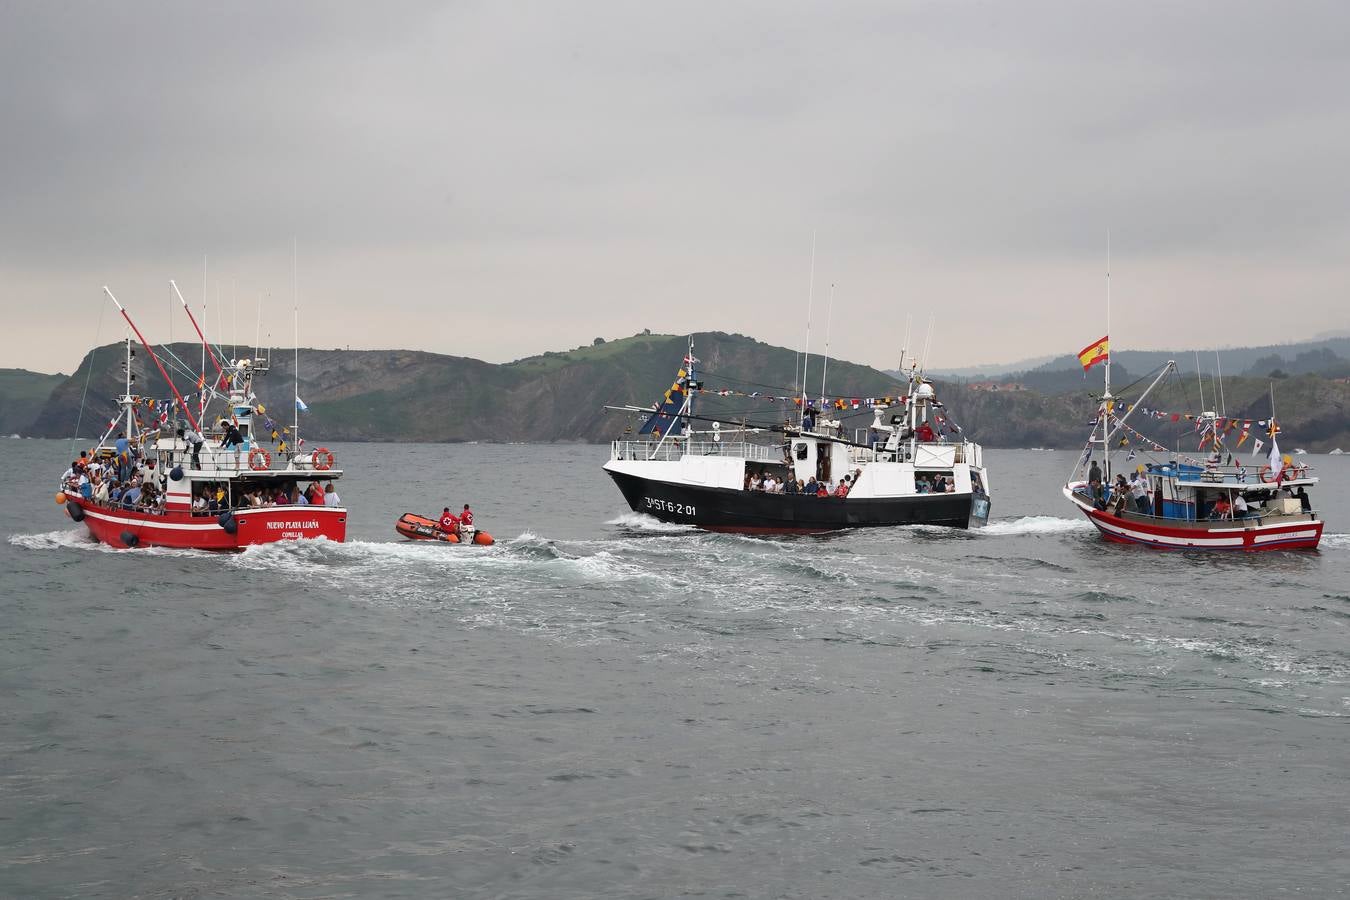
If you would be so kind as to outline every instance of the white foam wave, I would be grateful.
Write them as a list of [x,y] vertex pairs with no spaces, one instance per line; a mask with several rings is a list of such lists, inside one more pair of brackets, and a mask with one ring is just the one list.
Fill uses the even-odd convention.
[[606,524],[633,530],[655,532],[666,532],[670,533],[696,531],[696,527],[692,525],[662,522],[654,517],[641,513],[631,511],[622,514],[615,518],[607,521]]
[[102,546],[92,537],[86,529],[78,529],[60,530],[34,534],[14,534],[9,537],[9,543],[14,546],[30,550],[53,550],[69,548],[88,549],[98,549]]
[[1326,534],[1325,532],[1319,545],[1324,549],[1334,549],[1339,550],[1350,549],[1350,534]]
[[170,548],[154,546],[130,549],[114,547],[99,542],[83,528],[63,531],[55,531],[36,534],[16,534],[10,536],[9,541],[12,545],[25,549],[41,551],[67,549],[92,550],[111,553],[133,552],[142,555],[177,557],[193,557],[214,558],[218,555],[210,551],[181,548]]
[[1015,519],[994,522],[979,530],[978,533],[997,535],[1020,535],[1069,533],[1094,530],[1091,523],[1083,519],[1069,519],[1051,516],[1026,516]]

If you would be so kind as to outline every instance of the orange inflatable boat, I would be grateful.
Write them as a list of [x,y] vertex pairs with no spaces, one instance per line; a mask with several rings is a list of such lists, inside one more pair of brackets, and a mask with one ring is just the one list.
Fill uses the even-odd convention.
[[[396,523],[396,531],[401,535],[411,540],[439,541],[449,543],[467,543],[458,533],[448,532],[441,529],[437,520],[412,513],[404,513]],[[473,533],[472,544],[485,546],[495,544],[492,536],[484,531],[478,530]]]

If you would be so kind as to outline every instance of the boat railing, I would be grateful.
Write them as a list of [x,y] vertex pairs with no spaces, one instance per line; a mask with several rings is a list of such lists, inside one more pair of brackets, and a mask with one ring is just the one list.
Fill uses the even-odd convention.
[[783,462],[784,456],[783,446],[776,444],[763,444],[746,441],[701,441],[669,440],[663,443],[648,441],[614,440],[612,444],[612,460],[639,460],[676,461],[685,456],[721,456],[741,458],[758,462],[773,463]]
[[[1202,466],[1185,464],[1177,465],[1167,464],[1150,466],[1149,474],[1175,478],[1180,482],[1188,484],[1220,486],[1234,484],[1259,488],[1263,486],[1275,484],[1278,473],[1272,474],[1267,466],[1225,465],[1209,463]],[[1300,464],[1285,467],[1286,474],[1281,480],[1285,482],[1309,479],[1312,467]]]
[[[1310,521],[1318,520],[1320,511],[1312,507],[1307,508],[1287,509],[1262,506],[1250,507],[1244,515],[1229,514],[1216,518],[1211,515],[1197,517],[1194,504],[1186,504],[1188,515],[1158,515],[1154,509],[1146,513],[1139,510],[1132,499],[1127,499],[1123,509],[1131,518],[1149,520],[1162,524],[1185,523],[1193,525],[1231,523],[1247,526],[1260,526],[1268,520],[1284,520],[1305,518]],[[1073,493],[1092,505],[1092,498],[1085,483],[1080,483],[1074,487]],[[1115,498],[1108,498],[1102,512],[1112,512],[1117,504]]]

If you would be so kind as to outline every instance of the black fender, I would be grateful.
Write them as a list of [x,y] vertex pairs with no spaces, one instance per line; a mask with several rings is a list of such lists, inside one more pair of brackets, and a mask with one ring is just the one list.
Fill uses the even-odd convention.
[[219,515],[217,520],[219,525],[229,534],[234,535],[237,531],[237,523],[233,515],[230,511],[225,511]]
[[168,476],[174,481],[180,481],[183,477],[183,470],[181,466],[174,466]]
[[128,530],[124,530],[120,535],[120,539],[125,546],[129,548],[134,548],[138,543],[138,536],[134,533]]
[[86,514],[82,507],[77,503],[67,501],[65,505],[68,514],[72,520],[78,523],[83,521]]

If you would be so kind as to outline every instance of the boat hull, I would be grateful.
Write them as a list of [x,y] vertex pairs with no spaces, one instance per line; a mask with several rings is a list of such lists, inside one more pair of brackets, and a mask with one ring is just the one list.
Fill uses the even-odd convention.
[[236,551],[250,546],[289,540],[325,538],[337,542],[345,541],[347,510],[341,507],[301,506],[261,507],[234,511],[232,518],[233,532],[215,515],[202,516],[170,511],[158,514],[105,507],[68,493],[65,505],[73,520],[78,517],[96,540],[113,547],[162,547],[224,551]]
[[632,509],[666,522],[692,525],[706,530],[745,533],[824,533],[848,528],[929,525],[963,529],[987,523],[990,505],[988,497],[966,493],[935,494],[888,498],[835,498],[758,492],[666,482],[606,469]]
[[1272,550],[1317,549],[1325,524],[1318,519],[1274,524],[1247,523],[1242,520],[1207,523],[1196,523],[1168,525],[1165,520],[1150,521],[1137,517],[1120,517],[1111,512],[1098,510],[1082,502],[1069,490],[1066,494],[1074,505],[1088,517],[1104,539],[1116,543],[1132,544],[1163,550],[1210,550],[1252,552]]

